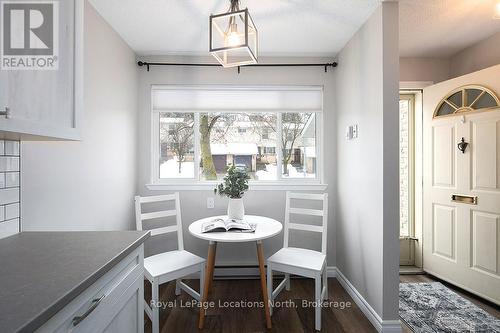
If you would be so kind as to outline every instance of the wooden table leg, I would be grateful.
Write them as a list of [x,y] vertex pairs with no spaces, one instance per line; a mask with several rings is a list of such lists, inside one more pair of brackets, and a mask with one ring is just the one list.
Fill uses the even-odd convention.
[[215,261],[216,247],[216,242],[210,241],[208,250],[207,263],[205,275],[204,288],[203,293],[201,299],[201,304],[199,318],[199,326],[198,324],[199,329],[203,329],[204,326],[205,312],[206,311],[204,307],[207,301],[211,283],[211,281],[213,278],[213,274]]
[[266,280],[266,276],[264,260],[263,246],[261,241],[257,241],[257,253],[259,265],[261,285],[265,313],[266,321],[266,325],[268,329],[271,329],[272,327],[270,312],[268,298]]
[[211,271],[211,275],[209,280],[209,284],[208,288],[209,292],[207,295],[207,301],[211,290],[212,290],[212,286],[213,282],[215,267],[215,261],[217,249],[217,242],[213,242],[213,250],[214,264],[212,265],[213,267]]

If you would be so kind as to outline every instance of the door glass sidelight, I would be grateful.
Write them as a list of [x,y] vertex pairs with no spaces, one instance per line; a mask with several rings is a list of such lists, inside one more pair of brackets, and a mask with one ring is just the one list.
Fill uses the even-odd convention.
[[399,141],[399,162],[400,184],[399,190],[400,206],[400,237],[414,237],[414,147],[414,109],[415,99],[413,95],[400,95],[399,110],[400,108],[399,119],[400,130]]

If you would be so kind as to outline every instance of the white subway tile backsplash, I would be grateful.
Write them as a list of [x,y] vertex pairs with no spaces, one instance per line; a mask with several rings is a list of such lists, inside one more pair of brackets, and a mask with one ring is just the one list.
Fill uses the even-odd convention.
[[5,155],[19,156],[20,148],[20,142],[16,141],[4,141],[4,151]]
[[3,222],[0,222],[0,238],[8,237],[17,233],[21,230],[19,230],[20,222],[18,218],[14,219]]
[[8,220],[16,218],[18,218],[20,214],[20,207],[19,203],[13,203],[15,204],[10,204],[5,206],[5,219]]
[[0,156],[0,172],[17,171],[19,171],[19,165],[20,165],[19,161],[19,157],[4,156]]
[[19,202],[19,188],[6,188],[4,189],[0,189],[0,205],[5,205],[7,204]]
[[14,234],[20,231],[20,145],[20,141],[0,140],[0,238],[6,237]]
[[[6,172],[8,173],[4,173],[5,181],[5,187],[18,187],[20,184],[20,173],[18,172]],[[0,179],[1,181],[1,177],[0,175]]]

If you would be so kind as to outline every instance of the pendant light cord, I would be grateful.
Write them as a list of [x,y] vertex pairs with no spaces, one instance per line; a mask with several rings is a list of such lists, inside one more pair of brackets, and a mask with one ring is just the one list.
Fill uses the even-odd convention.
[[[230,5],[228,11],[228,13],[239,11],[239,4],[240,0],[230,0]],[[233,15],[229,18],[229,22],[226,34],[230,32],[231,30],[231,26],[236,23],[236,19]]]
[[230,0],[230,6],[228,12],[232,12],[240,10],[239,9],[239,0]]

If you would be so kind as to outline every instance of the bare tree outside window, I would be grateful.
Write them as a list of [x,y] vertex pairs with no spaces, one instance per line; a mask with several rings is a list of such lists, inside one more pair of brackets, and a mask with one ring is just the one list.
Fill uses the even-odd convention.
[[[160,178],[166,178],[177,177],[188,178],[194,176],[194,113],[161,113],[160,116]],[[183,163],[188,160],[192,164],[183,171]],[[177,170],[174,170],[172,164],[175,161]]]
[[204,113],[200,115],[200,142],[201,168],[202,178],[206,180],[217,180],[218,177],[211,145],[214,143],[223,143],[227,134],[235,120],[234,115],[226,113]]
[[[276,180],[276,153],[264,153],[264,148],[269,146],[276,147],[276,136],[262,139],[262,132],[266,127],[261,124],[255,127],[255,122],[259,119],[253,113],[200,113],[200,145],[201,167],[200,171],[201,179],[206,180],[221,179],[230,165],[245,170],[252,179],[259,180]],[[267,114],[275,124],[277,118],[276,114]]]
[[[160,178],[195,178],[195,168],[199,169],[200,180],[216,180],[222,178],[230,164],[244,170],[255,180],[276,180],[279,174],[284,178],[316,178],[316,126],[314,113],[228,113],[216,112],[199,114],[199,120],[195,129],[195,113],[161,112],[160,117]],[[194,149],[195,143],[194,138],[196,129],[199,133],[199,165],[195,165]],[[277,160],[277,149],[281,145],[281,161]],[[281,123],[281,129],[276,128]],[[281,131],[281,137],[277,136]]]
[[[315,156],[310,156],[310,159],[314,158],[314,162],[311,162],[309,167],[305,166],[305,161],[304,154],[306,150],[310,151],[312,147],[315,152],[315,122],[313,121],[314,113],[282,113],[282,132],[281,139],[283,175],[290,176],[290,170],[294,164],[299,164],[303,174],[311,173],[315,173]],[[260,127],[262,132],[266,134],[272,132],[277,133],[276,116],[256,114],[253,119],[255,127]],[[297,160],[292,159],[296,151],[299,152]]]
[[283,155],[282,159],[283,163],[283,171],[284,175],[289,175],[290,172],[289,167],[291,159],[294,153],[294,149],[305,128],[308,123],[309,119],[312,115],[311,113],[282,113],[282,147]]

